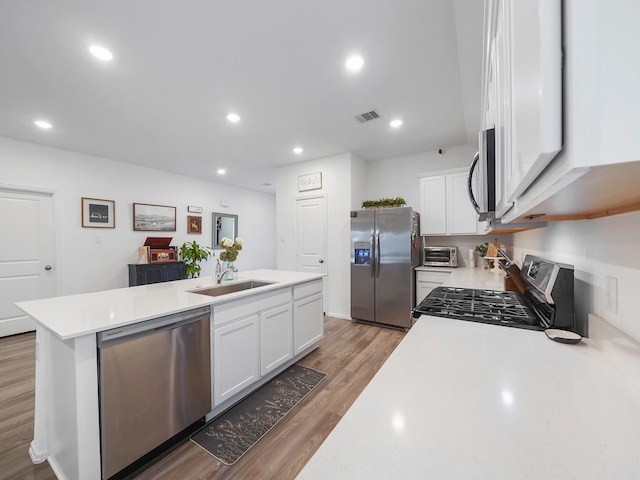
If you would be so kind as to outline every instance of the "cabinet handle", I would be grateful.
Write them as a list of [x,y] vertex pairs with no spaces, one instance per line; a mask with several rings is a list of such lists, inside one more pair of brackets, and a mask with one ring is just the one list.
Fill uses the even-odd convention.
[[48,271],[52,270],[52,266],[51,265],[47,265],[43,268]]

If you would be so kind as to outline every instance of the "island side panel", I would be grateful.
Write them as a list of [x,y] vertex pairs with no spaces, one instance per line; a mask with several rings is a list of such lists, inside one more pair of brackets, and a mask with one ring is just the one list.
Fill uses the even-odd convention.
[[65,341],[61,340],[46,329],[38,326],[36,336],[36,394],[34,428],[34,438],[30,450],[33,459],[38,462],[47,459],[58,479],[78,479],[97,480],[101,479],[100,468],[99,418],[96,335],[92,334]]

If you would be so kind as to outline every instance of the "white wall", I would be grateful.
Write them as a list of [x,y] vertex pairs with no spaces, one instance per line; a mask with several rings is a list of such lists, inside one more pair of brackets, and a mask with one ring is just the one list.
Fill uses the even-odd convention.
[[468,168],[477,150],[477,146],[468,145],[443,148],[443,154],[439,155],[437,150],[379,161],[367,163],[366,199],[372,200],[389,197],[403,197],[409,205],[419,212],[420,196],[418,175],[426,173],[457,168]]
[[[173,236],[172,245],[180,246],[183,242],[194,240],[203,245],[211,245],[212,211],[239,214],[239,236],[245,240],[245,246],[236,263],[238,269],[275,268],[275,196],[232,187],[106,159],[0,137],[0,184],[54,190],[54,202],[56,209],[55,224],[59,241],[55,248],[58,253],[56,269],[59,282],[58,294],[73,294],[128,286],[128,263],[137,263],[137,248],[143,244],[147,236]],[[132,203],[144,203],[177,206],[177,232],[133,232]],[[81,228],[81,197],[87,197],[114,200],[116,205],[116,229]],[[188,235],[186,221],[188,205],[203,206],[203,235]],[[203,265],[202,275],[211,275],[215,264],[210,260]],[[229,203],[228,209],[220,207],[221,199]]]
[[[524,254],[530,253],[575,266],[576,314],[578,320],[585,320],[588,313],[593,313],[609,322],[635,339],[640,341],[640,316],[638,296],[638,287],[640,283],[640,256],[638,252],[638,238],[640,238],[640,211],[592,220],[556,222],[549,223],[547,228],[514,234],[514,252],[516,261],[521,265]],[[617,314],[607,307],[605,284],[607,275],[616,278],[618,286],[618,301]]]
[[[351,179],[352,157],[349,153],[334,156],[279,168],[276,174],[277,255],[277,265],[279,269],[296,270],[295,206],[296,199],[316,195],[326,195],[327,203],[327,258],[325,259],[327,271],[326,286],[326,314],[341,318],[350,318],[350,284],[349,275],[350,267],[349,250],[350,228],[350,212],[352,208]],[[315,172],[322,172],[322,189],[306,192],[298,192],[298,176]]]

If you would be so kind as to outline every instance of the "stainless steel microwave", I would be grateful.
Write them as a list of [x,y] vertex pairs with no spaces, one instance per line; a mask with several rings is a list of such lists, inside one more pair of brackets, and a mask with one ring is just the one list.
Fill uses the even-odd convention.
[[423,249],[423,266],[457,267],[457,247],[441,247],[425,246]]
[[[480,148],[474,157],[468,175],[468,191],[471,202],[478,215],[478,221],[492,220],[495,214],[496,206],[495,138],[495,129],[493,128],[481,132],[479,140]],[[477,187],[477,198],[474,193],[473,188],[473,183],[474,171],[477,167],[478,178]]]

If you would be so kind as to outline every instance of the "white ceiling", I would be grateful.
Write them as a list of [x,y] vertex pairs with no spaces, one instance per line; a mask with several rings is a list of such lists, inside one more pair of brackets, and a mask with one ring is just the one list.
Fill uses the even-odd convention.
[[[370,162],[475,141],[480,119],[480,72],[482,41],[482,0],[191,0],[184,2],[172,0],[8,0],[0,1],[0,135],[272,193],[275,167],[350,151]],[[100,63],[87,52],[91,42],[107,46],[115,54],[112,63]],[[348,74],[343,64],[350,53],[360,52],[366,63],[358,75]],[[375,108],[382,118],[361,125],[354,117]],[[55,126],[46,132],[34,126],[36,118],[46,118]],[[242,116],[239,124],[230,124],[225,117],[231,110]],[[398,117],[405,122],[398,130],[389,127],[389,120]],[[300,156],[291,152],[296,144],[305,149]],[[215,173],[220,166],[229,172],[222,178]]]

